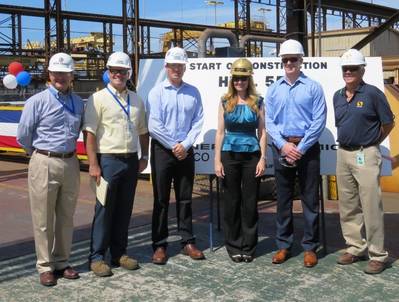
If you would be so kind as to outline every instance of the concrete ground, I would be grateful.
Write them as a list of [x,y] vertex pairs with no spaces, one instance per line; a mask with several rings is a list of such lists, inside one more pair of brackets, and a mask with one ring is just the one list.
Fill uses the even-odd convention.
[[26,176],[27,164],[0,161],[0,302],[5,301],[162,301],[399,301],[398,279],[399,240],[397,236],[399,205],[399,194],[383,193],[385,213],[386,246],[390,254],[390,267],[380,275],[370,276],[363,273],[366,261],[347,266],[336,265],[336,259],[344,247],[337,211],[337,201],[325,201],[325,214],[327,241],[327,255],[321,248],[319,264],[315,268],[307,269],[303,267],[303,254],[299,243],[303,227],[300,203],[295,201],[295,237],[297,243],[294,247],[292,257],[283,265],[273,265],[270,260],[275,249],[274,236],[275,201],[260,201],[259,244],[254,262],[236,264],[230,261],[222,244],[223,240],[222,232],[216,231],[216,211],[214,222],[214,250],[210,252],[209,237],[209,203],[207,178],[197,180],[193,199],[194,225],[199,247],[204,249],[207,259],[203,261],[193,261],[180,253],[173,204],[170,209],[170,243],[168,251],[170,258],[166,266],[156,266],[151,263],[151,228],[152,192],[149,180],[140,180],[138,187],[129,234],[129,254],[140,261],[140,270],[128,271],[114,267],[114,275],[109,278],[98,278],[88,271],[87,258],[89,246],[90,225],[94,207],[94,197],[88,186],[88,176],[86,172],[81,173],[82,185],[75,217],[75,229],[71,260],[72,265],[79,270],[81,278],[77,280],[58,279],[58,286],[47,288],[39,285],[35,263]]

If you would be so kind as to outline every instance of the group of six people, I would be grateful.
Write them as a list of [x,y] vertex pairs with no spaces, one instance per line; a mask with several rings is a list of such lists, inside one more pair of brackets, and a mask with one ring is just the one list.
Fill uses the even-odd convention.
[[[145,103],[135,92],[127,89],[127,83],[132,74],[130,57],[121,51],[111,54],[106,65],[111,83],[90,97],[85,108],[81,99],[72,90],[74,63],[70,54],[58,53],[51,57],[48,68],[50,82],[47,89],[27,99],[18,128],[17,140],[30,156],[28,175],[29,193],[40,284],[47,286],[56,285],[58,277],[77,279],[79,274],[69,263],[73,229],[73,220],[80,184],[79,164],[76,154],[76,142],[82,129],[89,163],[89,175],[99,184],[101,176],[109,183],[105,205],[96,200],[91,236],[89,263],[95,276],[112,276],[112,269],[105,256],[109,250],[111,265],[133,270],[139,267],[137,260],[127,255],[128,233],[138,176],[148,165],[149,139],[151,135],[151,172],[154,201],[152,220],[152,263],[167,264],[168,212],[172,181],[175,194],[182,253],[196,260],[205,259],[204,253],[196,247],[192,224],[192,197],[195,169],[193,146],[201,132],[204,116],[200,92],[196,87],[182,80],[188,60],[185,50],[176,46],[167,52],[165,58],[166,79],[152,88]],[[319,201],[320,147],[318,141],[326,125],[327,109],[322,86],[301,72],[304,53],[302,45],[296,40],[286,40],[279,49],[285,75],[268,88],[265,100],[256,92],[251,61],[242,57],[232,63],[228,90],[219,101],[218,122],[215,140],[214,173],[222,179],[224,191],[224,236],[227,253],[233,262],[253,262],[258,240],[258,213],[257,206],[260,178],[265,172],[267,134],[271,138],[277,193],[276,243],[278,250],[272,257],[272,263],[281,264],[289,258],[293,243],[293,220],[292,207],[296,178],[298,178],[304,218],[304,234],[302,240],[305,267],[314,267],[318,261],[316,252],[319,246]],[[394,118],[383,92],[363,81],[366,63],[362,53],[352,49],[342,54],[341,63],[345,87],[336,92],[333,100],[339,147],[337,161],[337,174],[340,197],[339,203],[342,232],[348,248],[336,261],[344,266],[369,257],[366,273],[379,273],[385,270],[388,254],[384,248],[383,214],[379,181],[382,160],[379,145],[394,127]]]

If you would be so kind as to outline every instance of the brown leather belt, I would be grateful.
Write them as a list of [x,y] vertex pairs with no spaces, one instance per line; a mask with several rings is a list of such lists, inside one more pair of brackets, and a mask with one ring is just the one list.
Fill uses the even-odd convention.
[[296,145],[299,144],[303,137],[295,136],[290,136],[288,137],[284,137],[284,139],[288,142],[296,144]]
[[60,153],[51,151],[36,149],[36,152],[40,154],[45,155],[49,157],[62,158],[72,158],[70,157],[74,156],[75,152],[64,153]]

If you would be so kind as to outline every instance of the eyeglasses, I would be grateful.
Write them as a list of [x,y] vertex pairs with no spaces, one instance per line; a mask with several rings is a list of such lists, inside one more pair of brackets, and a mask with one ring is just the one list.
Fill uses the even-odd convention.
[[109,69],[109,72],[114,75],[118,74],[118,73],[125,76],[126,75],[128,74],[129,70],[127,69]]
[[284,57],[286,58],[282,58],[282,63],[284,64],[288,63],[289,60],[291,63],[295,63],[300,59],[297,57]]
[[248,80],[249,77],[247,76],[233,76],[232,78],[233,82],[237,82],[240,81],[244,82]]
[[345,72],[356,72],[360,70],[360,66],[342,66],[342,71]]
[[167,67],[171,69],[183,69],[185,66],[185,64],[175,63],[167,63]]

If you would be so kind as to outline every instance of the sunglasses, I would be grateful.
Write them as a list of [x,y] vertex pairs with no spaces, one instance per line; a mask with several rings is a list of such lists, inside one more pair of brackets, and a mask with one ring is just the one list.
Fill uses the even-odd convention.
[[342,71],[345,72],[356,72],[360,70],[360,66],[342,66]]
[[129,71],[128,69],[109,69],[109,72],[114,75],[118,74],[118,73],[122,75],[127,75]]
[[240,81],[244,82],[248,80],[249,77],[247,76],[233,76],[232,78],[233,82],[237,82]]
[[285,57],[287,58],[282,58],[282,63],[286,64],[289,60],[291,63],[295,63],[300,59],[297,57]]

